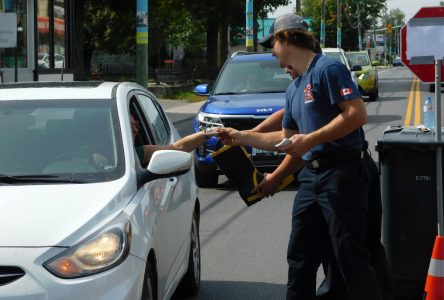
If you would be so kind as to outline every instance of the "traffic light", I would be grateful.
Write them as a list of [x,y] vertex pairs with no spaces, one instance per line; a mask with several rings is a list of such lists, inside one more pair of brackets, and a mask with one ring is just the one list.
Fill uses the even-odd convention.
[[388,33],[391,33],[392,31],[392,24],[388,23],[390,24],[387,24],[386,29]]

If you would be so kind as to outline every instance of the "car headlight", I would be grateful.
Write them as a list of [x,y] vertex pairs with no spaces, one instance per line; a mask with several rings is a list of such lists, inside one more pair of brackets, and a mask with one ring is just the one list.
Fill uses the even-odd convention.
[[122,213],[101,230],[74,246],[69,248],[56,256],[45,262],[43,265],[46,269],[57,277],[66,278],[75,278],[87,276],[105,271],[118,265],[128,256],[131,238],[131,224],[126,214]]
[[359,77],[359,79],[367,79],[371,77],[372,77],[373,74],[370,72],[365,72],[367,73],[362,73]]
[[199,112],[197,117],[199,122],[199,128],[201,131],[207,129],[214,127],[223,127],[223,124],[221,120],[219,115],[215,114],[209,114],[201,112]]

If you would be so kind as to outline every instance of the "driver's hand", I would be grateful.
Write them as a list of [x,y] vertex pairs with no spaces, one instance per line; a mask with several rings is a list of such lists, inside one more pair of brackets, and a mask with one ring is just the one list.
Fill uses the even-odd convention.
[[108,164],[108,159],[102,155],[98,153],[93,153],[92,156],[92,161],[95,167],[102,169]]

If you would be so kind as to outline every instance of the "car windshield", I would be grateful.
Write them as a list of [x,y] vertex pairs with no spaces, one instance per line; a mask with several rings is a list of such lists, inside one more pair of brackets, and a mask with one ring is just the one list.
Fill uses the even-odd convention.
[[277,58],[272,60],[238,61],[231,61],[225,65],[222,71],[214,89],[214,94],[240,94],[263,93],[284,93],[291,82],[291,78],[281,67],[280,69]]
[[347,56],[350,62],[353,66],[366,66],[370,65],[370,62],[367,54],[363,53],[348,53]]
[[113,180],[122,176],[124,171],[124,163],[120,129],[115,100],[88,100],[32,100],[4,101],[0,102],[0,138],[2,142],[0,149],[0,178],[31,178],[35,181],[42,177],[42,182],[47,182],[51,179],[69,182],[96,182]]

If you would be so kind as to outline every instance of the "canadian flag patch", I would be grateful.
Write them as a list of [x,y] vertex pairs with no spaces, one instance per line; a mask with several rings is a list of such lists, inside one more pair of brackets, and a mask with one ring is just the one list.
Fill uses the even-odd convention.
[[342,88],[340,92],[341,96],[344,96],[352,94],[353,92],[352,88],[344,88],[343,90]]

